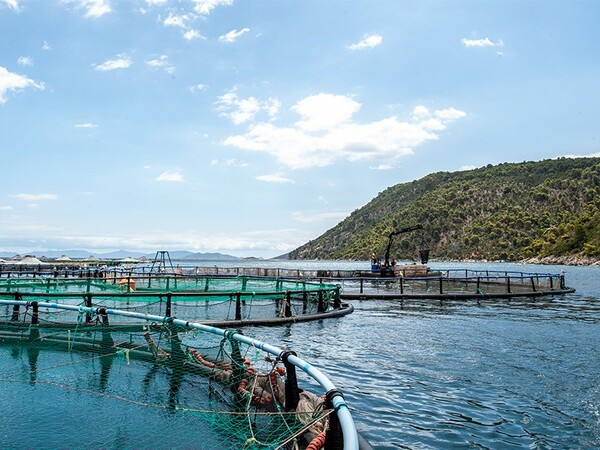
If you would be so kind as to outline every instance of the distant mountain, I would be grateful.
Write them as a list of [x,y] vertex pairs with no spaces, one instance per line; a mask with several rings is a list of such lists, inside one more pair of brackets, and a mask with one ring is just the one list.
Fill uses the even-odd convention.
[[[128,257],[139,259],[145,257],[152,261],[156,257],[156,252],[148,253],[120,249],[116,251],[104,253],[96,253],[85,250],[53,250],[24,252],[20,255],[33,254],[39,257],[44,256],[50,258],[56,258],[65,255],[73,259],[85,259],[92,255],[105,259],[122,259]],[[241,259],[235,256],[219,253],[196,253],[189,251],[171,251],[169,254],[171,260],[223,261],[236,260]],[[16,254],[13,252],[0,252],[0,258],[12,258]]]
[[[184,257],[177,259],[194,260],[202,260],[215,261],[238,260],[242,258],[226,254],[216,253],[192,253]],[[171,258],[174,259],[174,258],[171,254]]]
[[391,231],[419,224],[424,226],[424,231],[401,234],[395,238],[390,256],[400,259],[417,259],[420,246],[430,248],[432,258],[463,260],[517,260],[577,255],[582,258],[600,259],[600,158],[560,158],[536,162],[508,163],[452,173],[438,172],[412,182],[399,184],[387,189],[323,235],[290,252],[289,259],[368,259],[374,250],[382,257]]
[[[101,258],[114,259],[120,259],[128,257],[136,258],[140,258],[143,256],[149,256],[142,252],[130,251],[121,249],[116,251],[104,253],[99,253],[95,255]],[[155,253],[150,257],[154,258]],[[66,255],[69,256],[71,255]]]

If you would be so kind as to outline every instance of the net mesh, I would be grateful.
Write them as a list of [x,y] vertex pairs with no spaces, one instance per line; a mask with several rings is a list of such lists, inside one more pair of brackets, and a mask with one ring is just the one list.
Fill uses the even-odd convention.
[[14,306],[2,305],[0,318],[0,393],[2,397],[3,423],[0,439],[12,448],[130,448],[134,447],[223,449],[246,448],[291,448],[304,443],[323,430],[330,411],[324,409],[322,397],[309,393],[319,387],[307,379],[309,389],[302,393],[297,407],[290,411],[285,410],[286,366],[276,357],[227,337],[186,329],[170,324],[137,323],[131,320],[130,329],[117,331],[108,326],[85,327],[85,314],[79,313],[75,323],[63,320],[64,313],[41,307],[38,312],[40,322],[36,325],[21,321],[13,321]]
[[[289,317],[308,316],[327,312],[341,307],[339,286],[335,285],[297,280],[261,277],[156,276],[152,275],[120,276],[103,278],[39,278],[25,277],[0,279],[0,295],[4,298],[24,299],[75,305],[100,306],[149,314],[185,317],[189,320],[202,322],[219,321],[258,321]],[[47,320],[52,321],[55,316],[49,316]],[[65,321],[68,317],[60,317],[60,321]],[[70,320],[76,319],[71,312]]]

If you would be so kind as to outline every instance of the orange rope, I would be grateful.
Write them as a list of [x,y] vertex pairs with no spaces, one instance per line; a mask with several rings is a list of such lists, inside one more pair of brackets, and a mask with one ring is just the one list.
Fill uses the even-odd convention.
[[318,450],[324,447],[326,439],[326,432],[324,431],[318,435],[314,438],[311,441],[306,448],[306,450]]

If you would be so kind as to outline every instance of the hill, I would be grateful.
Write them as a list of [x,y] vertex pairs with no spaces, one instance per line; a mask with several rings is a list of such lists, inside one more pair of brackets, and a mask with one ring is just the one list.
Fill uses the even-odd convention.
[[600,158],[562,158],[537,162],[507,163],[467,171],[434,173],[413,182],[398,184],[383,191],[374,199],[318,238],[290,252],[289,259],[369,259],[372,250],[382,254],[387,243],[387,236],[392,230],[417,224],[425,226],[423,232],[399,235],[394,242],[391,254],[398,259],[416,259],[421,239],[434,259],[515,261],[530,258],[549,258],[575,255],[593,260],[600,258]]

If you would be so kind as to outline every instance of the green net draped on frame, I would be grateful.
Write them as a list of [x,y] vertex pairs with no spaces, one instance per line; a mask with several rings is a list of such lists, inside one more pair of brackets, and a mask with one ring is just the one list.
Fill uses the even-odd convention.
[[85,327],[86,309],[75,313],[75,321],[69,326],[48,328],[43,324],[63,322],[60,309],[40,306],[36,311],[38,324],[12,321],[15,307],[4,303],[0,308],[0,394],[3,399],[3,424],[0,439],[8,448],[195,448],[203,449],[288,448],[323,431],[330,411],[324,408],[323,398],[306,391],[300,394],[298,403],[290,412],[286,406],[286,382],[289,368],[280,359],[249,345],[243,345],[231,338],[233,332],[222,337],[178,327],[168,321],[163,323],[132,324],[129,331],[114,331],[109,326]]
[[[76,305],[101,306],[150,314],[184,317],[190,320],[203,322],[220,321],[272,321],[279,318],[299,317],[325,313],[341,307],[340,288],[336,285],[305,281],[263,277],[156,276],[148,274],[100,278],[0,278],[0,296],[5,299],[9,298],[53,302]],[[51,315],[48,320],[53,320]]]

